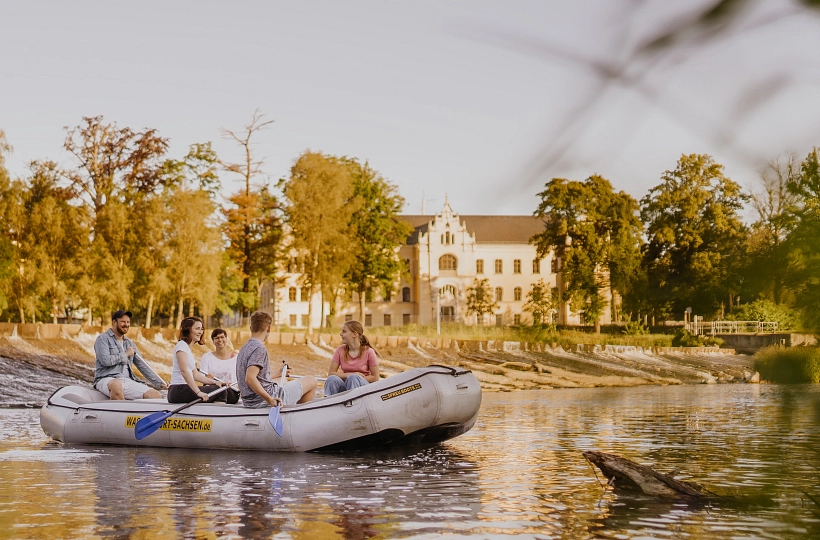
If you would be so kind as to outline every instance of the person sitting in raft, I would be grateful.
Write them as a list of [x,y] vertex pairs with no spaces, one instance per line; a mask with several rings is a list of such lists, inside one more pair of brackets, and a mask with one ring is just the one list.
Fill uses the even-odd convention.
[[250,408],[274,407],[279,404],[289,405],[311,401],[314,397],[317,383],[316,378],[308,376],[285,383],[281,388],[273,379],[280,379],[285,364],[271,374],[268,352],[264,344],[269,335],[272,321],[271,317],[267,312],[257,311],[251,315],[250,325],[251,337],[240,350],[236,362],[236,374],[243,405]]
[[[324,388],[324,395],[328,396],[363,386],[369,383],[376,382],[379,378],[379,366],[378,355],[364,334],[362,324],[357,321],[349,321],[344,323],[341,331],[342,345],[337,348],[332,358]],[[341,367],[341,373],[337,372]]]
[[207,377],[214,378],[230,383],[236,382],[236,352],[228,349],[228,339],[226,331],[221,328],[216,328],[211,333],[211,338],[215,347],[215,351],[205,353],[201,359],[200,370],[206,373]]
[[[131,400],[143,398],[162,398],[158,389],[165,389],[169,386],[154,372],[142,357],[134,344],[126,335],[130,327],[131,311],[117,310],[112,315],[112,328],[101,334],[95,341],[94,348],[96,358],[94,388],[113,400]],[[132,365],[136,367],[150,382],[156,389],[151,388],[137,379],[133,372]]]
[[[172,365],[172,374],[167,398],[169,403],[187,403],[200,398],[205,402],[209,401],[208,393],[228,383],[220,383],[199,373],[195,368],[195,359],[190,347],[191,342],[203,345],[201,341],[204,332],[202,320],[197,317],[187,317],[180,323],[180,338],[173,352]],[[227,390],[212,397],[212,401],[226,401],[232,404],[238,402],[238,394],[233,390],[229,388]],[[200,387],[197,382],[205,383]]]

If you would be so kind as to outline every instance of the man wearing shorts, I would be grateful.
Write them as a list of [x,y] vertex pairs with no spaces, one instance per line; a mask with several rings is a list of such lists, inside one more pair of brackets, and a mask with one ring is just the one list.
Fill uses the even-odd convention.
[[256,408],[275,406],[280,403],[287,405],[311,401],[314,397],[317,383],[315,378],[309,376],[285,383],[282,388],[270,378],[280,379],[284,365],[271,375],[267,350],[264,344],[270,332],[272,319],[268,313],[259,311],[251,315],[251,338],[239,351],[236,362],[236,374],[242,400],[245,407]]
[[168,388],[167,384],[154,372],[140,354],[131,340],[125,336],[130,327],[131,311],[119,310],[112,314],[112,327],[97,338],[94,346],[96,361],[94,388],[101,392],[113,400],[130,400],[142,398],[162,398],[161,394],[156,390],[139,381],[132,370],[134,366],[146,377],[155,388]]

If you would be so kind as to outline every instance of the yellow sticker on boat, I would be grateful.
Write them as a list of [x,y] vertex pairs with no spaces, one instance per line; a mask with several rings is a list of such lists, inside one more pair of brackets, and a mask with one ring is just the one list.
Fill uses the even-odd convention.
[[405,394],[422,388],[421,383],[417,383],[410,386],[402,388],[398,390],[385,394],[381,395],[381,400],[385,401]]
[[[212,419],[176,418],[168,418],[159,429],[169,431],[182,431],[205,432],[211,432],[212,423]],[[134,428],[137,422],[144,417],[140,416],[127,416],[125,423],[125,428]]]

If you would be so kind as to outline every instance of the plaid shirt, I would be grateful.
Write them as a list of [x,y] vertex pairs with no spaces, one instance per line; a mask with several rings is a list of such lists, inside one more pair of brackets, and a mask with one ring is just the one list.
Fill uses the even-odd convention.
[[[94,384],[105,377],[128,378],[138,382],[142,382],[134,375],[132,365],[136,367],[150,382],[155,388],[161,388],[164,382],[150,367],[142,357],[135,345],[128,337],[124,336],[122,342],[117,339],[113,329],[109,329],[97,338],[94,345],[96,360],[96,367]],[[129,357],[123,352],[132,347],[136,351],[134,355]]]

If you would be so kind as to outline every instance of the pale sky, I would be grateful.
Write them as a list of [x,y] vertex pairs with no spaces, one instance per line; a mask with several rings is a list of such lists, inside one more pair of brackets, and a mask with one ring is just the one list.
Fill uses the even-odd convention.
[[[446,192],[455,211],[464,214],[531,214],[544,183],[555,175],[580,180],[596,172],[640,200],[682,153],[709,153],[726,165],[728,175],[746,187],[755,181],[761,164],[789,150],[802,156],[820,140],[820,19],[787,0],[755,1],[713,42],[697,34],[683,37],[695,46],[676,46],[653,58],[633,57],[636,47],[710,2],[619,1],[299,2],[40,2],[5,0],[0,15],[0,127],[16,150],[7,163],[13,175],[24,174],[27,161],[47,158],[71,164],[62,147],[65,126],[77,126],[83,116],[101,115],[122,127],[155,128],[171,141],[171,157],[182,158],[190,143],[212,141],[223,160],[239,159],[239,149],[219,136],[219,127],[242,129],[257,107],[276,122],[256,139],[272,182],[287,175],[293,160],[306,149],[361,158],[397,185],[407,201],[406,213],[419,213],[424,195],[428,213],[440,209]],[[638,79],[639,84],[612,85],[602,93],[594,71],[569,54],[612,68],[627,62],[621,81]],[[225,193],[237,187],[223,175]],[[773,91],[757,100],[759,88]]]

